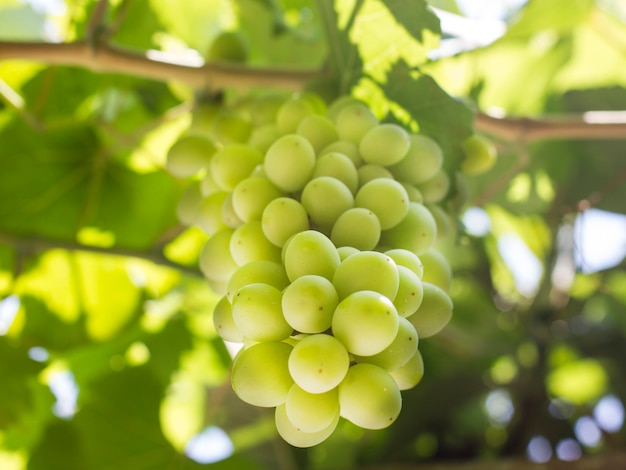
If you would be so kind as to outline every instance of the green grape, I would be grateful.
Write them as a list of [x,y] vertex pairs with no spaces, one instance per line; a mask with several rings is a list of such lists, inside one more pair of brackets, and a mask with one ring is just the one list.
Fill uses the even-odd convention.
[[325,334],[314,334],[306,337],[298,342],[294,347],[289,357],[288,364],[289,371],[295,383],[304,390],[310,393],[323,393],[336,388],[344,378],[349,368],[350,361],[348,352],[342,343],[333,336]]
[[390,372],[390,374],[398,386],[399,390],[408,390],[416,386],[421,380],[424,374],[424,363],[419,349],[403,366]]
[[383,252],[388,256],[394,260],[398,266],[403,266],[408,268],[412,271],[417,275],[419,279],[422,279],[424,271],[423,263],[422,263],[420,258],[416,254],[411,251],[404,249],[400,248],[391,249]]
[[410,142],[410,147],[403,159],[391,166],[389,168],[396,178],[407,181],[412,184],[420,184],[434,177],[441,169],[443,162],[443,154],[439,145],[431,138],[422,134],[412,134],[409,136]]
[[260,220],[265,207],[273,200],[283,195],[268,179],[261,177],[250,177],[241,181],[234,189],[232,195],[233,207],[239,218],[245,222],[256,220]]
[[338,295],[332,283],[326,278],[316,275],[305,275],[297,278],[284,289],[282,300],[283,315],[291,327],[295,330],[304,333],[321,333],[330,328],[333,314],[338,303]]
[[223,229],[210,237],[200,253],[199,266],[205,277],[213,281],[226,282],[238,267],[231,255],[229,247],[234,230],[230,229]]
[[347,257],[360,252],[360,250],[356,248],[349,246],[341,246],[337,248],[337,251],[341,261],[345,260]]
[[354,424],[363,428],[376,430],[388,427],[396,420],[401,410],[402,402],[400,391],[395,381],[387,371],[373,364],[361,363],[351,367],[338,389],[341,416]]
[[332,228],[330,237],[335,246],[351,246],[361,250],[373,250],[376,246],[380,238],[381,231],[380,222],[374,213],[368,209],[360,208],[352,208],[342,213],[338,218]]
[[222,206],[228,194],[224,192],[217,192],[210,195],[203,200],[196,222],[199,227],[208,235],[212,235],[221,230],[228,227],[225,223],[222,217]]
[[207,59],[210,61],[217,61],[246,62],[248,55],[248,44],[244,35],[239,31],[226,31],[219,34],[212,42],[207,53]]
[[266,124],[259,127],[254,128],[247,143],[248,145],[257,149],[265,154],[267,151],[276,140],[282,136],[282,135],[275,124]]
[[394,180],[385,178],[370,181],[361,187],[358,191],[355,197],[355,205],[358,207],[363,207],[370,210],[376,215],[380,222],[381,229],[386,230],[395,226],[401,222],[407,214],[409,210],[409,199],[405,189],[401,184]]
[[363,186],[369,182],[378,179],[382,179],[384,178],[393,180],[394,178],[391,172],[386,168],[380,165],[374,164],[364,164],[357,169],[359,187]]
[[359,145],[359,151],[364,161],[371,164],[378,164],[384,166],[390,166],[402,160],[409,150],[410,144],[409,134],[401,126],[394,124],[381,124],[369,130],[361,139]]
[[369,130],[378,125],[378,120],[368,107],[362,104],[353,104],[345,107],[338,114],[336,120],[336,127],[340,140],[352,142],[358,145],[362,138]]
[[420,338],[425,338],[433,336],[443,329],[451,319],[453,312],[453,303],[447,293],[437,286],[423,281],[423,289],[424,293],[422,303],[416,313],[409,317],[409,320],[416,329]]
[[277,117],[278,111],[285,101],[285,97],[281,95],[268,95],[257,98],[253,101],[250,107],[250,119],[255,129],[270,124],[274,125]]
[[446,292],[450,291],[453,276],[451,267],[446,257],[439,251],[435,249],[431,249],[419,255],[424,267],[424,274],[422,280],[437,286]]
[[293,192],[301,190],[310,179],[314,168],[316,158],[314,150],[312,146],[304,137],[294,134],[287,134],[275,141],[267,151],[263,165],[266,174],[269,180],[277,186],[280,190],[287,192]]
[[281,291],[271,285],[263,283],[252,283],[239,288],[233,296],[232,305],[232,314],[235,324],[244,337],[257,341],[280,341],[289,337],[294,329],[284,320],[281,304],[282,298]]
[[326,392],[314,394],[305,391],[296,384],[293,384],[289,392],[285,404],[285,411],[290,422],[298,429],[303,432],[310,433],[319,432],[326,429],[339,418],[340,412],[337,388],[333,389]]
[[235,229],[239,227],[244,223],[239,217],[236,213],[233,206],[233,193],[229,192],[223,202],[221,209],[221,217],[225,225],[228,227]]
[[406,318],[400,317],[398,331],[394,339],[390,345],[382,351],[374,355],[368,356],[355,356],[357,363],[363,363],[374,364],[388,371],[392,371],[397,369],[402,366],[414,356],[418,347],[418,336],[414,326]]
[[211,161],[210,170],[213,178],[218,186],[224,191],[232,191],[238,183],[249,176],[256,166],[262,163],[263,159],[263,155],[255,148],[242,144],[233,144],[221,148],[214,156]]
[[245,264],[238,268],[229,279],[227,283],[227,299],[232,302],[234,296],[240,288],[253,283],[263,283],[268,284],[281,291],[290,284],[283,266],[279,263],[266,260],[256,260]]
[[294,383],[289,373],[288,362],[293,347],[283,342],[275,342],[271,341],[253,344],[241,350],[234,359],[231,376],[232,387],[237,396],[243,401],[254,406],[265,407],[277,406],[285,403],[289,390]]
[[421,305],[423,298],[423,289],[422,282],[415,272],[404,266],[398,266],[399,282],[399,287],[396,296],[393,300],[394,305],[401,317],[408,317],[414,314]]
[[339,421],[339,415],[337,415],[333,422],[321,431],[310,433],[304,432],[299,429],[290,422],[286,410],[286,405],[283,404],[276,407],[275,412],[275,422],[276,428],[280,436],[289,444],[295,447],[302,448],[306,448],[314,446],[326,440],[334,431]]
[[200,190],[200,186],[197,181],[193,181],[183,191],[177,204],[176,209],[176,215],[182,224],[189,226],[196,224],[199,215],[203,200],[203,196]]
[[312,178],[324,176],[336,178],[346,185],[353,195],[358,190],[358,175],[356,167],[350,158],[343,154],[336,152],[330,152],[318,157],[313,171]]
[[329,144],[338,140],[338,136],[334,123],[328,118],[318,114],[314,114],[305,117],[301,120],[296,130],[296,134],[300,135],[307,139],[310,142],[314,149],[316,154],[318,153]]
[[423,203],[423,196],[419,189],[413,184],[407,182],[401,181],[400,182],[407,192],[409,197],[409,201],[412,202]]
[[205,197],[217,192],[221,191],[220,187],[216,183],[210,171],[205,172],[200,181],[200,188],[201,194]]
[[227,341],[238,343],[243,342],[244,338],[241,332],[237,327],[234,321],[232,313],[232,308],[230,302],[226,296],[222,296],[216,305],[213,311],[213,322],[215,329],[221,338]]
[[418,188],[422,194],[425,203],[434,203],[442,201],[446,196],[450,188],[450,180],[448,174],[441,169],[434,177],[418,185]]
[[495,164],[497,159],[497,150],[493,142],[483,135],[478,134],[474,134],[462,142],[462,146],[465,157],[461,163],[461,170],[463,174],[474,176],[488,172]]
[[252,126],[250,122],[238,114],[231,111],[222,111],[214,117],[211,129],[211,138],[216,142],[222,146],[226,146],[232,144],[243,144],[248,141],[252,132]]
[[397,266],[393,260],[385,254],[373,251],[363,251],[347,257],[336,269],[332,280],[341,300],[353,293],[364,290],[376,291],[389,299],[393,299],[397,293],[399,282]]
[[312,230],[308,230],[300,233],[293,236],[286,245],[284,249],[284,263],[289,280],[293,282],[299,277],[310,274],[322,276],[331,281],[336,270],[340,263],[340,259],[336,249],[332,242],[326,236],[319,232]]
[[181,178],[185,178],[193,176],[209,164],[216,150],[212,142],[204,137],[188,135],[180,138],[171,146],[167,154],[166,161],[166,168],[168,172],[177,177]]
[[306,117],[315,114],[314,106],[306,98],[300,97],[294,97],[287,100],[278,108],[276,119],[276,124],[279,130],[283,134],[294,134],[296,131],[301,121]]
[[406,249],[419,255],[432,247],[436,240],[436,223],[431,213],[424,205],[411,202],[409,205],[409,210],[407,214],[401,222],[388,230],[384,230],[381,235],[381,244],[392,247]]
[[196,104],[191,113],[191,124],[187,131],[188,136],[189,135],[199,136],[205,138],[209,135],[213,121],[218,112],[222,109],[222,105],[218,103],[209,101],[210,102],[200,102]]
[[263,232],[269,241],[278,247],[282,247],[288,239],[297,233],[305,231],[309,229],[309,224],[308,215],[301,203],[294,199],[283,197],[279,197],[267,204],[262,214],[261,221]]
[[301,202],[313,223],[323,230],[330,230],[337,219],[344,212],[353,207],[354,203],[354,197],[351,192],[345,184],[336,178],[326,176],[323,176],[312,179],[304,188],[301,195]]
[[452,229],[452,223],[450,215],[441,207],[435,204],[424,204],[429,210],[432,214],[435,220],[437,228],[437,241],[442,241],[445,237],[451,233]]
[[307,91],[303,91],[299,96],[299,98],[304,100],[308,102],[313,110],[316,114],[325,115],[327,111],[327,107],[326,103],[318,94]]
[[[345,347],[350,353],[361,356],[369,356],[379,353],[390,345],[396,336],[399,325],[399,319],[398,314],[391,300],[377,292],[369,290],[362,290],[349,295],[338,304],[332,319],[332,330],[334,335]],[[354,255],[346,259],[347,261],[358,255]]]
[[347,156],[351,160],[355,167],[359,167],[363,162],[363,161],[358,151],[358,146],[352,142],[339,140],[328,145],[318,154],[318,158],[330,153],[334,152],[342,154]]
[[331,120],[335,122],[339,114],[342,110],[348,106],[353,105],[365,105],[362,101],[349,95],[343,95],[334,100],[329,106],[327,110],[327,115]]
[[242,225],[235,230],[232,236],[229,247],[233,259],[239,267],[251,261],[260,260],[266,260],[280,262],[281,258],[281,254],[280,249],[271,243],[265,236],[262,229],[260,221],[251,221]]

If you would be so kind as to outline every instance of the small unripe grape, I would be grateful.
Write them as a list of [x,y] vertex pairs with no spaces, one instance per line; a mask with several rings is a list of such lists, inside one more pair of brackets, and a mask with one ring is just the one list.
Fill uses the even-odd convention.
[[431,249],[419,255],[424,267],[424,274],[422,279],[424,282],[428,282],[437,286],[446,292],[449,292],[452,284],[452,270],[449,262],[445,256],[439,251],[435,249]]
[[279,247],[282,247],[288,239],[297,233],[310,229],[308,215],[301,203],[294,199],[284,197],[280,197],[269,202],[263,212],[261,219],[263,233],[264,233],[270,242]]
[[403,266],[408,268],[412,271],[417,275],[419,279],[422,279],[424,271],[423,263],[422,263],[420,258],[413,252],[405,249],[400,248],[396,248],[385,251],[384,254],[388,256],[394,260],[398,266]]
[[330,328],[333,314],[338,303],[338,295],[334,286],[328,279],[317,275],[305,275],[297,278],[284,289],[282,300],[283,315],[294,330],[304,333],[321,333]]
[[479,134],[474,134],[465,140],[462,145],[465,157],[461,163],[461,170],[464,174],[473,176],[482,174],[487,172],[495,165],[497,158],[497,151],[495,146],[491,140],[484,136]]
[[290,336],[293,330],[291,326],[286,322],[282,313],[281,301],[282,297],[281,291],[268,284],[262,283],[252,283],[239,288],[233,297],[232,304],[232,315],[235,324],[244,337],[256,341],[280,341]]
[[203,248],[200,255],[199,266],[205,277],[214,281],[227,282],[230,277],[237,269],[237,265],[233,259],[229,247],[234,230],[230,229],[224,229],[211,236]]
[[254,220],[260,220],[265,207],[273,200],[283,195],[279,189],[270,182],[267,178],[259,177],[250,177],[239,182],[232,192],[233,202],[233,207],[237,215],[242,221],[247,222]]
[[410,145],[409,149],[403,159],[388,168],[399,179],[404,180],[412,184],[420,184],[434,177],[441,169],[443,162],[443,154],[439,145],[431,138],[422,134],[413,134],[409,135]]
[[340,299],[342,299],[353,293],[363,290],[368,290],[375,291],[385,296],[389,299],[393,299],[397,293],[399,281],[397,269],[397,266],[391,258],[381,253],[373,251],[362,251],[346,258],[336,269],[332,281],[336,288]]
[[344,183],[354,195],[358,188],[358,175],[356,167],[350,158],[343,154],[338,152],[330,152],[318,157],[313,171],[312,178],[323,176],[333,177]]
[[227,299],[232,302],[234,296],[240,288],[253,283],[265,283],[270,285],[281,291],[290,284],[283,266],[279,263],[267,260],[255,260],[240,266],[232,275],[227,283]]
[[332,121],[336,121],[337,117],[342,110],[348,106],[353,105],[364,105],[364,103],[358,99],[352,96],[348,95],[343,95],[334,100],[329,106],[327,111],[327,115]]
[[306,99],[301,97],[295,97],[285,101],[280,107],[277,112],[276,121],[276,125],[282,134],[291,134],[295,133],[301,121],[306,117],[315,114],[314,106]]
[[416,386],[421,380],[424,374],[424,363],[419,349],[409,361],[399,368],[390,372],[390,374],[398,386],[400,390],[408,390]]
[[226,31],[221,33],[212,41],[207,54],[207,59],[210,61],[217,61],[246,62],[248,55],[248,44],[244,35],[239,31]]
[[312,274],[322,276],[331,281],[335,272],[340,263],[340,259],[336,249],[331,240],[321,233],[313,230],[308,230],[295,235],[289,240],[284,249],[284,263],[288,277],[292,283],[301,276]]
[[233,144],[224,147],[217,152],[211,160],[210,169],[213,178],[218,186],[224,191],[232,191],[238,183],[248,177],[255,167],[263,162],[263,156],[257,149],[243,144]]
[[390,166],[402,160],[409,150],[410,144],[409,134],[401,127],[395,124],[381,124],[370,129],[361,139],[359,145],[359,151],[364,161],[371,164],[379,164],[385,166]]
[[416,313],[409,317],[409,321],[414,325],[420,338],[426,338],[434,335],[440,331],[447,325],[451,318],[453,313],[453,303],[447,293],[437,286],[423,281],[424,294],[422,303]]
[[413,325],[406,318],[400,317],[398,331],[392,343],[382,351],[372,356],[354,356],[358,363],[367,363],[376,365],[388,371],[393,371],[404,365],[409,359],[415,355],[418,347],[418,335]]
[[286,442],[295,447],[302,448],[307,448],[319,444],[328,438],[335,430],[341,416],[337,415],[330,425],[320,431],[311,433],[305,432],[296,427],[289,419],[286,410],[286,405],[283,404],[276,407],[275,414],[275,422],[276,428],[279,434]]
[[227,297],[224,295],[216,305],[213,311],[213,323],[217,332],[221,338],[227,341],[240,343],[243,342],[244,338],[241,332],[237,327],[233,319],[231,305]]
[[362,207],[370,210],[377,216],[382,230],[390,229],[401,222],[407,214],[409,210],[409,199],[405,189],[401,184],[394,180],[385,178],[369,181],[359,189],[355,197],[355,206]]
[[194,175],[209,164],[212,157],[215,153],[216,149],[211,141],[203,137],[190,135],[179,138],[169,149],[166,160],[166,169],[173,175],[182,178],[190,177]]
[[380,222],[374,213],[368,209],[362,208],[352,208],[342,213],[338,218],[332,228],[330,237],[332,242],[338,247],[345,246],[351,246],[363,251],[368,250],[372,250],[376,247],[380,237],[381,231]]
[[362,104],[353,104],[345,107],[338,115],[336,121],[337,131],[341,140],[349,141],[358,145],[362,138],[369,130],[378,125],[378,120],[368,107]]
[[437,174],[430,179],[418,185],[418,187],[425,203],[436,203],[442,201],[448,194],[450,187],[450,180],[448,174],[441,169]]
[[286,412],[290,422],[298,429],[306,433],[319,432],[325,429],[338,419],[340,410],[338,398],[338,393],[336,388],[323,393],[312,394],[302,389],[295,383],[289,391],[285,404],[286,408]]
[[423,300],[423,287],[422,282],[415,272],[404,266],[398,266],[399,282],[398,292],[393,300],[394,305],[401,317],[409,317],[417,311]]
[[268,179],[284,192],[293,192],[301,190],[307,183],[310,179],[314,168],[316,159],[314,150],[312,146],[304,137],[294,134],[289,134],[280,138],[271,145],[266,154],[263,166]]
[[344,212],[353,207],[354,203],[354,197],[351,192],[345,184],[336,178],[326,176],[323,176],[312,179],[304,188],[301,196],[301,202],[313,223],[323,230],[330,230],[337,219]]
[[401,222],[390,229],[382,232],[381,237],[381,243],[385,246],[400,248],[409,250],[419,255],[432,247],[436,240],[436,223],[431,213],[424,205],[411,202],[409,205],[409,210],[407,214]]
[[329,144],[338,140],[338,135],[335,126],[330,119],[324,116],[315,114],[304,117],[300,122],[296,130],[296,134],[303,136],[311,143],[316,153],[318,153]]

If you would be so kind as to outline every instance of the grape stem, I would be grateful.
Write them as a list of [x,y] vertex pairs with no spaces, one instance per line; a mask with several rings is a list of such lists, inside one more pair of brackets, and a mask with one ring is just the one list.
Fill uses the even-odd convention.
[[[78,66],[98,72],[115,72],[159,81],[177,80],[199,88],[206,87],[216,90],[233,88],[245,91],[257,87],[296,91],[301,90],[308,81],[324,74],[321,70],[278,68],[256,68],[240,64],[222,63],[204,63],[197,57],[187,58],[178,54],[169,54],[159,51],[136,52],[111,45],[103,41],[80,41],[68,43],[22,42],[0,41],[0,60],[14,59],[31,60],[51,65]],[[624,139],[626,135],[626,111],[594,111],[581,114],[537,118],[498,116],[482,112],[475,113],[474,129],[505,141],[527,142],[541,140],[574,139]]]

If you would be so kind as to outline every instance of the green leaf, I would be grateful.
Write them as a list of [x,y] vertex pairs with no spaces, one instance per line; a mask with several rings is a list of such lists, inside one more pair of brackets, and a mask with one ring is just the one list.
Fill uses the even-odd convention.
[[440,23],[438,18],[428,6],[425,0],[384,0],[384,3],[394,16],[397,22],[403,26],[414,38],[421,42],[424,42],[424,30],[428,30],[437,35],[441,35]]

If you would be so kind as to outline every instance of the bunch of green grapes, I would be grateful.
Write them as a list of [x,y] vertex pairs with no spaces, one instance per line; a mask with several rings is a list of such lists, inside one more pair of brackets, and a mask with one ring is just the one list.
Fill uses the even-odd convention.
[[435,335],[449,322],[454,308],[448,293],[452,278],[449,262],[435,246],[447,216],[437,204],[445,198],[450,188],[449,175],[442,169],[443,157],[439,144],[426,135],[408,132],[398,125],[379,122],[367,106],[352,97],[343,97],[327,107],[316,95],[306,94],[285,98],[269,97],[254,99],[236,110],[215,109],[202,114],[204,121],[171,147],[166,165],[173,175],[192,181],[179,206],[180,221],[199,226],[210,236],[200,256],[200,267],[214,290],[222,296],[214,311],[214,327],[224,340],[243,344],[232,365],[232,388],[243,401],[259,407],[275,407],[276,428],[285,441],[300,448],[318,444],[332,434],[341,418],[367,429],[383,429],[395,422],[401,410],[401,391],[414,387],[422,378],[424,367],[418,347],[419,339]]

